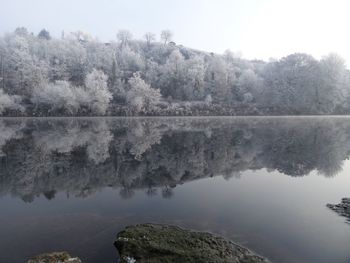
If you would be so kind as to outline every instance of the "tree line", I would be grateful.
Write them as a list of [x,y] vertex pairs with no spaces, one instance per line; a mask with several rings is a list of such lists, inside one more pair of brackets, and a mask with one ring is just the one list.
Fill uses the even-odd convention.
[[350,113],[349,97],[350,85],[350,73],[341,57],[336,54],[330,54],[318,60],[307,54],[297,53],[275,60],[266,61],[256,60],[247,60],[228,50],[220,54],[199,51],[179,45],[172,41],[173,35],[169,30],[162,31],[158,42],[154,33],[146,33],[143,40],[135,39],[128,30],[120,30],[116,35],[116,40],[106,43],[100,41],[81,31],[64,34],[59,38],[52,38],[47,30],[43,29],[36,35],[22,27],[0,37],[0,114],[10,116],[20,115],[24,116],[107,115],[218,115],[307,114],[343,114]]

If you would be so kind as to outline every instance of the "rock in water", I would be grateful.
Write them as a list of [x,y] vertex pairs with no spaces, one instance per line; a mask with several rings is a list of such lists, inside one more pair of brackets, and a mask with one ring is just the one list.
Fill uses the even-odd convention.
[[339,215],[343,216],[347,218],[347,222],[350,223],[350,198],[343,198],[340,204],[327,204],[327,208],[328,207],[339,214]]
[[147,224],[129,226],[118,234],[115,244],[119,252],[121,263],[141,262],[154,263],[179,262],[194,262],[198,263],[205,262],[222,263],[226,262],[235,263],[249,263],[268,262],[267,260],[253,253],[247,249],[221,237],[216,236],[209,233],[197,232],[183,229],[175,226]]
[[70,256],[67,252],[54,252],[52,253],[46,253],[36,256],[27,262],[28,263],[82,263],[82,261],[78,258],[74,258]]

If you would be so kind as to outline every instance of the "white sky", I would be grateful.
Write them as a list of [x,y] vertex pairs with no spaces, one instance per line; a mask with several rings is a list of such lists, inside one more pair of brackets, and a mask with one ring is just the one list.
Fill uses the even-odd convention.
[[225,50],[239,51],[247,58],[269,59],[271,57],[278,58],[296,52],[304,52],[314,55],[317,59],[330,52],[335,52],[343,56],[350,64],[350,1],[343,0],[194,0],[57,0],[0,0],[0,34],[14,30],[17,26],[24,26],[35,33],[46,27],[54,36],[60,36],[62,30],[68,31],[82,30],[88,32],[102,40],[107,41],[115,38],[116,32],[120,29],[128,29],[138,38],[142,37],[145,32],[150,31],[158,34],[163,29],[171,29],[174,33],[174,41],[193,48],[221,53]]

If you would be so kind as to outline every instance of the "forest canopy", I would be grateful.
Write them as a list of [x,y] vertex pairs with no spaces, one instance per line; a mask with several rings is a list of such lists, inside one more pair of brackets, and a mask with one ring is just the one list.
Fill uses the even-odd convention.
[[161,31],[158,42],[156,35],[149,32],[144,35],[144,39],[134,39],[130,31],[122,30],[116,33],[116,40],[108,43],[102,42],[81,31],[65,34],[59,39],[51,36],[49,31],[44,29],[37,34],[30,33],[26,28],[21,27],[12,32],[0,37],[0,114],[7,116],[93,116],[113,115],[122,116],[145,115],[259,115],[338,114],[350,114],[349,96],[350,86],[350,71],[346,68],[345,61],[339,55],[331,53],[318,60],[307,54],[295,53],[277,60],[264,61],[258,60],[248,60],[228,50],[221,54],[200,51],[185,47],[174,42],[172,32],[168,30]]

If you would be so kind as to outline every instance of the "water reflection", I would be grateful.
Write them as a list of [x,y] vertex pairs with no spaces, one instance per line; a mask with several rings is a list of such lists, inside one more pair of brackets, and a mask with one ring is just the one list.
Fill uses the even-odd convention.
[[48,199],[54,199],[56,192],[66,192],[67,196],[86,197],[105,187],[117,188],[121,197],[127,199],[132,197],[137,189],[143,190],[148,197],[159,195],[165,198],[170,198],[176,193],[175,186],[195,180],[215,176],[222,176],[226,179],[239,178],[244,171],[266,168],[269,172],[276,170],[288,176],[305,176],[315,169],[322,176],[336,176],[342,169],[343,161],[348,158],[350,150],[350,120],[345,118],[291,118],[287,120],[282,118],[173,118],[107,119],[1,119],[0,127],[0,195],[10,194],[30,203],[37,197],[43,195]]

